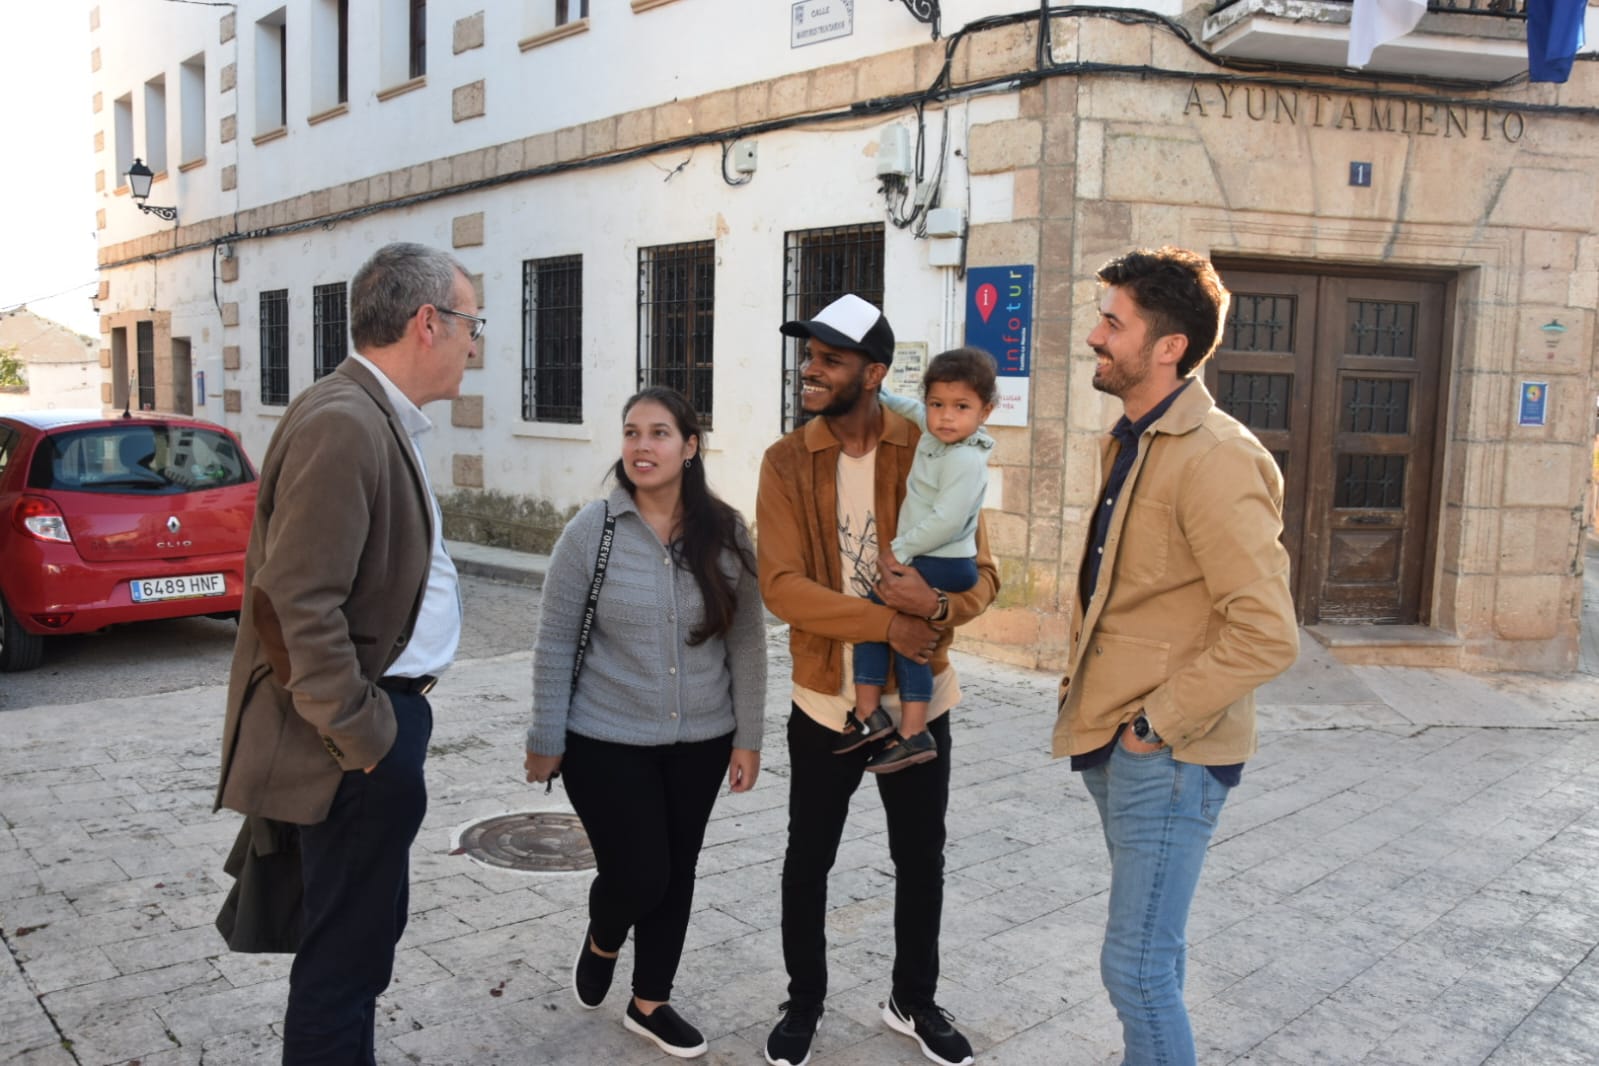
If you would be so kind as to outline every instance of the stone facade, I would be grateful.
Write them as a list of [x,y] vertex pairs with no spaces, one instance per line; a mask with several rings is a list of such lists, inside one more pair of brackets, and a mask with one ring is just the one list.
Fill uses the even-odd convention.
[[[1083,341],[1096,319],[1096,267],[1135,245],[1185,244],[1227,263],[1274,264],[1284,271],[1426,276],[1446,285],[1435,490],[1420,623],[1446,639],[1445,660],[1474,668],[1564,670],[1575,660],[1586,492],[1592,475],[1595,318],[1599,311],[1599,148],[1590,114],[1599,86],[1592,64],[1578,64],[1571,84],[1467,91],[1440,86],[1388,86],[1331,69],[1291,77],[1220,70],[1162,24],[1081,15],[1049,23],[1049,74],[1040,78],[1037,19],[968,32],[947,56],[945,41],[902,42],[880,54],[828,63],[823,49],[775,53],[772,73],[597,114],[570,107],[547,129],[486,112],[486,98],[523,99],[527,88],[497,65],[499,52],[550,65],[591,45],[587,19],[500,50],[481,12],[452,24],[460,80],[380,89],[325,126],[295,125],[278,153],[330,128],[356,129],[370,106],[388,123],[409,107],[439,133],[424,156],[374,155],[370,173],[329,172],[302,156],[304,180],[264,195],[250,137],[235,141],[234,102],[217,109],[228,154],[208,188],[252,195],[156,229],[115,225],[99,249],[103,271],[142,280],[158,255],[164,294],[173,272],[193,271],[192,308],[210,304],[212,247],[227,239],[257,252],[247,278],[278,277],[297,253],[310,265],[342,236],[361,251],[401,236],[460,249],[481,305],[505,308],[478,346],[471,389],[441,428],[437,477],[461,488],[531,495],[562,511],[591,490],[612,430],[590,411],[582,425],[537,425],[521,420],[523,263],[545,255],[585,254],[585,321],[605,323],[584,350],[589,390],[636,380],[638,251],[647,244],[717,240],[717,410],[712,459],[737,486],[729,496],[748,512],[758,451],[777,433],[769,407],[770,353],[739,363],[761,323],[776,324],[784,280],[750,258],[781,250],[784,231],[883,218],[871,161],[882,125],[909,121],[905,93],[984,82],[985,94],[926,101],[927,152],[937,151],[939,125],[952,123],[943,204],[969,204],[963,265],[1036,268],[1027,424],[999,427],[987,526],[1005,580],[1000,604],[962,632],[967,647],[1030,666],[1062,663],[1085,523],[1097,488],[1099,440],[1120,409],[1089,386],[1094,362]],[[937,339],[925,293],[960,290],[955,275],[928,265],[926,243],[890,230],[885,300],[903,337]],[[255,323],[239,321],[257,295],[233,263],[214,323],[228,385],[225,410],[271,428],[254,401]],[[746,186],[722,185],[714,134],[761,126],[760,168]],[[634,0],[631,33],[648,37],[695,5]],[[1525,380],[1547,384],[1546,424],[1517,425],[1516,400]],[[545,248],[542,231],[587,212],[587,237]],[[797,221],[796,205],[837,204],[828,218]],[[141,280],[117,291],[130,310],[144,294]],[[218,59],[221,90],[232,90],[237,69]],[[1369,185],[1350,184],[1354,161],[1369,167]],[[270,178],[297,168],[274,158]],[[942,334],[959,344],[959,317]],[[310,319],[296,308],[295,337]]]

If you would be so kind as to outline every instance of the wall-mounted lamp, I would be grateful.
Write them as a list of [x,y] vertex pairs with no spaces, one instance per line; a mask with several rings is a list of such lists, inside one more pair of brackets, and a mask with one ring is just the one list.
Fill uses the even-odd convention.
[[155,173],[142,163],[142,159],[136,158],[126,174],[130,188],[130,192],[136,206],[143,212],[155,215],[164,220],[173,222],[177,221],[177,212],[175,207],[170,207],[150,205],[145,202],[149,195]]

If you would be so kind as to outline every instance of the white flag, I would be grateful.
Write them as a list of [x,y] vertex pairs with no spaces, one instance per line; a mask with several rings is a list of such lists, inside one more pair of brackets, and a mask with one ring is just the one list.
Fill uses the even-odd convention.
[[1348,67],[1357,68],[1366,66],[1376,48],[1404,36],[1413,30],[1427,10],[1426,0],[1354,0],[1350,31],[1347,61]]

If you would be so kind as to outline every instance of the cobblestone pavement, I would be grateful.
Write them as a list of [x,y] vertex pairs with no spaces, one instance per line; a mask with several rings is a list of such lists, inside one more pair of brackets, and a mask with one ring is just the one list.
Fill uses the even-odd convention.
[[[1599,677],[1477,677],[1446,670],[1341,667],[1309,640],[1299,665],[1263,692],[1261,749],[1223,813],[1192,917],[1187,993],[1204,1064],[1589,1064],[1599,1056]],[[220,867],[239,820],[211,811],[224,692],[213,687],[7,712],[0,732],[0,1061],[30,1064],[275,1064],[288,959],[227,953],[211,924],[228,882]],[[521,782],[521,728],[530,687],[526,652],[458,664],[436,691],[428,819],[414,849],[412,917],[379,1019],[379,1063],[632,1064],[667,1060],[619,1025],[625,979],[599,1012],[577,1010],[567,986],[570,959],[583,933],[586,877],[505,873],[450,853],[455,828],[493,813],[566,807]],[[1065,765],[1047,757],[1055,677],[956,655],[966,697],[956,715],[941,997],[986,1063],[1071,1065],[1119,1062],[1119,1031],[1097,978],[1108,868],[1092,805]],[[784,992],[777,895],[785,821],[786,654],[774,633],[768,750],[757,789],[719,800],[703,852],[693,922],[673,1002],[711,1039],[710,1063],[755,1063]],[[813,1062],[862,1066],[923,1061],[914,1044],[881,1025],[878,1005],[888,994],[892,877],[881,810],[869,783],[857,797],[830,887],[831,997]]]

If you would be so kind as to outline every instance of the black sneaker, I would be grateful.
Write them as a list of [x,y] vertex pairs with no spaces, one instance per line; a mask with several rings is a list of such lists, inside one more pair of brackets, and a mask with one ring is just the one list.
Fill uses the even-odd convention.
[[779,1008],[784,1015],[768,1036],[764,1050],[766,1061],[773,1066],[804,1066],[809,1060],[812,1040],[819,1029],[819,1024],[824,1008],[819,1004],[808,1006],[785,1001]]
[[617,959],[613,957],[608,958],[597,954],[591,949],[592,941],[590,932],[585,931],[582,947],[574,964],[572,981],[575,998],[582,1007],[589,1010],[597,1009],[603,1002],[611,985]]
[[703,1036],[697,1029],[681,1018],[669,1004],[663,1004],[646,1016],[638,1009],[636,1001],[630,999],[623,1021],[624,1028],[648,1039],[668,1055],[683,1058],[693,1058],[705,1054],[708,1046]]
[[926,730],[907,737],[896,734],[894,740],[867,761],[866,770],[878,774],[894,772],[914,765],[938,759],[937,743]]
[[853,710],[847,714],[843,732],[833,746],[833,754],[844,754],[855,750],[868,742],[879,739],[889,734],[894,729],[891,717],[879,706],[862,722]]
[[883,1010],[883,1019],[889,1027],[916,1040],[926,1058],[943,1066],[968,1066],[974,1061],[970,1042],[951,1024],[952,1015],[935,1005],[907,1010],[901,1008],[891,996]]

